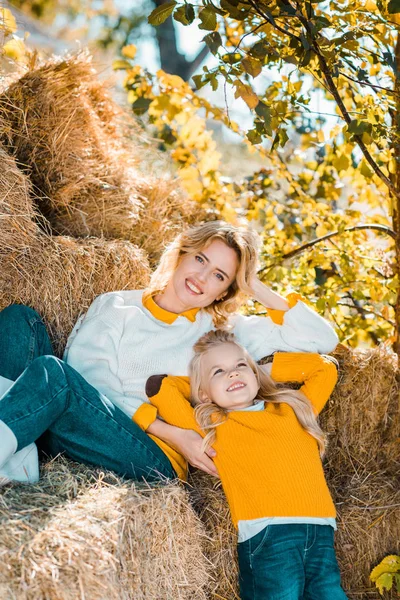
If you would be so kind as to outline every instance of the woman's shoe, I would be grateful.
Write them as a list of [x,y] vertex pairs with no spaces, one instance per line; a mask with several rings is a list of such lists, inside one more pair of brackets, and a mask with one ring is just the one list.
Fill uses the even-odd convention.
[[30,483],[35,483],[39,481],[39,467],[37,447],[35,443],[32,443],[14,454],[9,459],[0,469],[0,486],[13,481],[29,484]]
[[13,384],[14,383],[13,381],[2,376],[0,376],[0,398],[8,391]]

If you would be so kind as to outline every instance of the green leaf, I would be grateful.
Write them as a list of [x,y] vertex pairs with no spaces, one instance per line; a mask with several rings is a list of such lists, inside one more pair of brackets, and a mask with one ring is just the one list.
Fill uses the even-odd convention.
[[384,573],[378,577],[375,582],[376,586],[382,595],[385,590],[389,591],[392,589],[393,581],[393,575],[390,573]]
[[231,52],[233,53],[228,53],[224,54],[221,58],[224,63],[232,65],[235,64],[240,61],[242,57],[240,53],[238,52]]
[[173,14],[173,18],[185,26],[189,25],[190,23],[186,16],[186,7],[184,6],[180,6]]
[[348,126],[348,132],[355,135],[361,135],[365,132],[369,132],[372,130],[372,126],[369,122],[355,119],[353,119]]
[[142,115],[146,113],[152,101],[151,99],[140,97],[132,104],[132,108],[133,112],[137,115]]
[[258,76],[261,73],[262,69],[262,65],[261,61],[257,59],[250,56],[244,58],[241,62],[242,65],[245,71],[254,78]]
[[279,144],[281,148],[283,148],[288,140],[289,138],[286,129],[281,129],[279,132]]
[[388,13],[391,14],[395,14],[400,13],[400,0],[390,0],[387,6]]
[[149,23],[154,26],[158,26],[162,24],[172,13],[177,3],[175,0],[172,0],[166,3],[159,6],[152,11],[148,18]]
[[294,16],[296,13],[296,9],[289,3],[291,2],[283,2],[282,0],[278,0],[277,3],[282,13],[288,14]]
[[189,23],[192,23],[195,18],[195,13],[193,5],[189,3],[186,3],[185,6],[185,16]]
[[249,140],[253,145],[258,144],[262,142],[262,138],[260,134],[256,131],[258,130],[252,129],[254,130],[249,130],[246,135]]
[[344,154],[342,154],[339,156],[334,158],[332,162],[332,164],[336,169],[339,173],[342,170],[346,170],[349,168],[350,164],[350,157]]
[[210,78],[210,80],[209,80],[213,91],[216,91],[218,88],[218,82],[217,75],[215,72]]
[[112,64],[112,68],[115,70],[124,70],[132,68],[132,65],[127,60],[121,59],[115,59]]
[[196,86],[196,89],[200,89],[208,83],[207,79],[203,79],[203,75],[193,75],[192,78]]
[[272,144],[270,152],[272,153],[275,149],[279,142],[279,131],[278,131],[275,136],[273,141]]
[[249,54],[254,57],[257,58],[261,59],[265,57],[266,53],[267,46],[266,45],[263,41],[260,41],[253,45],[251,49],[249,50]]
[[200,29],[212,31],[215,30],[217,23],[216,14],[211,6],[207,6],[199,12],[199,16],[201,23],[199,26]]
[[207,45],[213,55],[216,55],[220,46],[222,45],[222,40],[221,36],[218,31],[213,31],[205,36],[202,41],[204,41]]
[[[261,101],[260,100],[258,104],[255,108],[256,113],[264,123],[266,128],[270,129],[271,121],[271,111],[268,105]],[[269,135],[273,133],[268,131]]]

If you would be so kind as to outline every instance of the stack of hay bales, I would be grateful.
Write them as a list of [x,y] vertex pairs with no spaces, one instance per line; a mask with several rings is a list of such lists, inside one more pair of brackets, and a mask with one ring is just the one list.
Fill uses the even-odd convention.
[[141,250],[126,240],[80,239],[63,236],[52,236],[46,232],[47,222],[39,212],[31,181],[18,166],[14,158],[0,147],[0,302],[0,309],[14,302],[27,304],[37,309],[44,318],[50,330],[56,352],[61,355],[67,337],[80,313],[86,310],[95,297],[103,292],[130,287],[139,288],[146,285],[150,272],[147,255]]
[[150,163],[142,164],[143,144],[139,144],[140,137],[144,137],[112,99],[106,85],[99,82],[88,55],[83,53],[66,60],[55,60],[31,70],[4,90],[0,97],[0,140],[28,175],[32,183],[40,211],[47,219],[53,233],[77,237],[91,236],[128,240],[138,245],[148,253],[153,265],[165,245],[169,242],[183,226],[205,217],[205,212],[195,203],[183,196],[173,179],[165,174],[153,173]]
[[[65,340],[80,312],[85,311],[96,295],[109,290],[145,287],[152,267],[163,248],[185,225],[204,219],[205,213],[180,193],[171,177],[149,174],[148,163],[143,164],[138,130],[128,122],[97,78],[86,54],[37,67],[7,87],[0,96],[0,309],[12,302],[28,303],[39,311],[49,326],[57,352],[61,354]],[[58,459],[47,465],[40,483],[34,487],[10,486],[2,495],[0,513],[3,523],[0,538],[0,553],[5,559],[0,567],[0,597],[30,600],[64,600],[112,598],[159,599],[234,600],[238,598],[235,538],[223,492],[213,479],[200,473],[193,474],[190,504],[186,493],[177,483],[153,490]],[[400,496],[399,487],[400,391],[399,373],[393,355],[382,349],[363,351],[340,351],[341,380],[323,415],[323,424],[331,436],[326,462],[328,479],[338,510],[337,549],[345,587],[351,600],[371,600],[379,597],[367,580],[370,569],[387,554],[400,552]]]
[[187,493],[181,486],[170,484],[151,489],[129,482],[125,482],[110,473],[104,474],[58,458],[43,468],[40,485],[7,487],[2,494],[0,509],[0,551],[3,558],[0,564],[0,597],[4,600],[105,600],[153,600],[157,599],[192,600],[207,600],[206,588],[209,578],[209,565],[202,552],[203,529],[188,501]]

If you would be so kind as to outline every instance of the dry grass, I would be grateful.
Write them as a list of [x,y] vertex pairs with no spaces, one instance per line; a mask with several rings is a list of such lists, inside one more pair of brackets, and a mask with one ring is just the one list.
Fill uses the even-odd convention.
[[204,546],[204,552],[210,563],[210,570],[212,577],[209,587],[209,594],[210,600],[240,600],[238,588],[238,571],[236,546],[237,542],[237,534],[230,517],[230,512],[220,482],[213,477],[199,471],[194,471],[190,477],[190,495],[192,503],[204,526],[207,535]]
[[156,151],[150,152],[141,141],[142,134],[132,118],[128,121],[127,116],[112,99],[106,83],[100,83],[87,54],[83,53],[63,60],[55,59],[37,67],[9,85],[0,96],[0,139],[28,174],[38,197],[39,210],[47,219],[54,233],[77,237],[92,236],[130,240],[149,252],[152,262],[156,261],[164,246],[186,225],[205,218],[206,214],[197,203],[190,201],[180,190],[176,180],[164,173],[154,173],[151,162],[157,158]]
[[31,183],[17,167],[13,158],[9,156],[0,145],[0,228],[1,234],[0,255],[10,252],[20,253],[29,248],[30,243],[36,231],[36,226],[34,222],[35,216],[30,194],[31,190]]
[[335,355],[341,365],[339,382],[323,414],[322,425],[329,434],[329,444],[325,466],[330,486],[338,512],[337,553],[341,568],[345,588],[351,592],[351,597],[355,600],[378,598],[377,592],[371,589],[368,579],[369,572],[387,554],[400,553],[400,376],[395,355],[383,347],[369,350],[349,350],[341,346]]
[[181,486],[173,483],[152,488],[124,481],[110,473],[106,474],[57,458],[45,466],[40,483],[34,486],[8,486],[0,499],[0,517],[2,524],[0,531],[0,591],[2,600],[116,600],[206,600],[206,587],[208,580],[208,564],[202,553],[203,528],[188,502],[186,493]]
[[104,292],[125,289],[141,289],[148,283],[149,271],[147,260],[143,252],[127,241],[118,240],[114,241],[93,239],[77,240],[73,238],[60,236],[54,237],[40,235],[23,256],[10,254],[0,259],[0,307],[2,308],[12,303],[23,303],[35,308],[44,319],[49,329],[56,353],[61,356],[67,338],[79,315],[87,309],[96,296]]

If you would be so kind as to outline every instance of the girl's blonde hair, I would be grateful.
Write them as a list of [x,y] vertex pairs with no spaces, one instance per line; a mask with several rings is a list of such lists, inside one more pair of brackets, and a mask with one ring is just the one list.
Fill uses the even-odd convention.
[[216,433],[215,429],[227,419],[228,411],[209,400],[205,401],[201,399],[202,387],[201,376],[203,358],[208,351],[217,346],[228,343],[235,344],[243,351],[257,379],[259,387],[257,398],[266,402],[277,403],[284,402],[292,407],[300,424],[309,434],[315,438],[318,444],[321,457],[323,456],[326,446],[326,437],[318,423],[311,404],[307,397],[299,391],[279,386],[272,379],[251,357],[244,348],[238,344],[233,334],[223,330],[209,331],[199,339],[194,346],[194,355],[189,366],[189,373],[191,385],[191,402],[195,409],[195,415],[199,425],[206,433],[203,443],[203,450],[214,444]]
[[175,239],[167,248],[161,257],[159,265],[152,275],[149,286],[145,294],[153,296],[164,291],[180,261],[186,254],[194,254],[206,248],[215,240],[221,240],[229,247],[235,250],[238,258],[239,267],[235,279],[220,300],[216,300],[209,306],[205,308],[212,316],[215,327],[221,327],[225,324],[230,314],[236,312],[243,302],[246,296],[251,295],[250,280],[256,275],[258,260],[259,239],[257,234],[244,226],[235,226],[223,221],[215,221],[205,223],[189,229],[178,235]]

